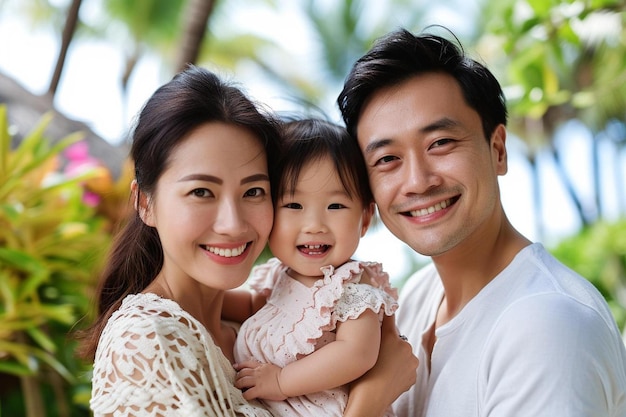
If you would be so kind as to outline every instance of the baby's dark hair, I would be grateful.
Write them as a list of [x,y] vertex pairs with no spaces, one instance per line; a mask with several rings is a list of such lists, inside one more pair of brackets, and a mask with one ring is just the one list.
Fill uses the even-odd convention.
[[360,200],[365,208],[374,201],[369,184],[366,166],[357,142],[352,139],[344,127],[322,119],[314,118],[287,121],[282,125],[283,153],[278,165],[278,176],[275,196],[279,197],[294,192],[302,169],[309,163],[329,157],[333,163],[340,180],[345,190],[351,198]]

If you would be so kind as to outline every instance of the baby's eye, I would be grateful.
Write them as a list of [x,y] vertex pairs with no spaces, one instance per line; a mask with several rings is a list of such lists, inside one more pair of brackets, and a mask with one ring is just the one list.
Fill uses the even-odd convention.
[[260,197],[266,195],[266,190],[260,187],[256,187],[249,190],[248,189],[244,195],[246,197]]
[[284,204],[284,207],[289,209],[293,209],[297,210],[302,209],[302,205],[298,203],[292,202],[290,203],[288,203]]
[[340,203],[333,203],[328,206],[328,209],[332,210],[343,209],[341,208],[346,208],[346,206]]
[[213,195],[211,191],[205,188],[197,188],[193,190],[190,193],[197,197],[204,197],[202,198],[210,197]]

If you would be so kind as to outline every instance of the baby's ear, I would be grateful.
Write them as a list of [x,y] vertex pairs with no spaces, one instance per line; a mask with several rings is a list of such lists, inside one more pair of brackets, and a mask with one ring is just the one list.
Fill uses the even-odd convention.
[[150,200],[148,196],[140,190],[139,186],[136,180],[131,181],[131,194],[134,200],[134,208],[138,213],[140,218],[147,226],[154,227],[154,222],[152,213],[150,205]]
[[361,228],[361,237],[363,237],[366,233],[368,229],[371,224],[374,214],[375,210],[375,204],[371,202],[368,206],[363,209],[362,223]]

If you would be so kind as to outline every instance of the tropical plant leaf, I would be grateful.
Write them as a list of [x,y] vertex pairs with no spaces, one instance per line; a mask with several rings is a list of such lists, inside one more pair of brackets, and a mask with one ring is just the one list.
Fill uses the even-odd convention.
[[4,360],[0,360],[0,373],[8,374],[18,376],[28,376],[33,374],[32,370],[27,366],[19,362]]
[[7,109],[6,105],[0,104],[0,178],[3,178],[7,168],[9,152],[10,152],[11,139],[8,127],[8,122]]

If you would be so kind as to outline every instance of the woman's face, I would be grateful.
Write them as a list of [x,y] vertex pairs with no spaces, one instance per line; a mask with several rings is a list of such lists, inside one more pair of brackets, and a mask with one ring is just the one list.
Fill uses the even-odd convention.
[[145,223],[156,228],[162,243],[164,254],[164,265],[160,274],[166,279],[169,286],[184,286],[178,289],[192,288],[199,283],[214,289],[230,289],[241,285],[246,279],[254,262],[264,247],[272,226],[273,210],[265,151],[258,138],[246,129],[218,122],[212,122],[200,126],[189,134],[171,153],[168,166],[159,179],[154,195],[150,197],[145,210],[140,211]]

